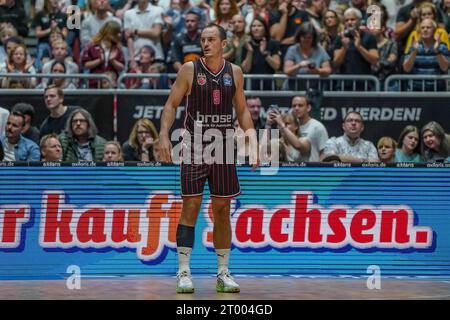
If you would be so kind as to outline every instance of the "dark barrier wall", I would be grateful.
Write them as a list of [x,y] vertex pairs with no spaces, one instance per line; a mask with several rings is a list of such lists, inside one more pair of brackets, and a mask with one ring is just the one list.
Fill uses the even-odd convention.
[[[238,171],[243,193],[231,202],[232,244],[231,264],[233,272],[251,274],[367,275],[368,266],[378,266],[382,275],[440,277],[450,277],[450,168],[442,164],[425,167],[350,167],[346,164],[336,164],[326,167],[305,167],[301,165],[294,167],[283,167],[276,169],[261,168],[254,172],[248,167],[240,167]],[[3,163],[0,171],[0,279],[60,278],[67,276],[68,266],[79,266],[82,275],[174,274],[177,268],[176,243],[176,227],[181,207],[179,188],[179,167],[173,166],[100,166],[92,163],[76,164],[72,167],[20,166]],[[213,250],[209,192],[206,190],[196,230],[196,239],[192,257],[192,268],[195,273],[214,273],[216,269],[216,256]]]
[[[356,110],[361,113],[365,121],[365,129],[363,133],[363,138],[368,139],[376,143],[381,136],[390,136],[397,140],[402,129],[407,125],[413,124],[420,128],[431,120],[438,121],[446,130],[450,132],[450,115],[449,100],[444,98],[418,97],[413,98],[407,97],[367,97],[363,96],[357,97],[332,97],[324,96],[322,101],[320,110],[311,111],[326,127],[330,137],[343,135],[342,126],[342,118],[349,110]],[[135,121],[143,116],[153,120],[158,129],[163,107],[167,98],[167,94],[153,96],[123,95],[118,95],[118,140],[124,142],[127,138]],[[290,109],[291,97],[263,96],[261,100],[263,105],[262,116],[266,118],[266,111],[271,104],[277,104],[282,110],[286,111]],[[177,111],[176,121],[173,127],[178,128],[183,125],[184,117],[184,103]]]
[[[89,111],[93,116],[98,129],[101,136],[108,140],[114,139],[114,107],[114,94],[104,95],[95,94],[87,95],[81,95],[65,94],[64,99],[64,104],[77,107],[82,107]],[[34,95],[27,95],[7,94],[1,93],[0,100],[0,107],[10,110],[16,103],[23,102],[28,103],[34,106],[36,113],[36,118],[33,122],[33,125],[39,126],[48,115],[49,113],[45,105],[42,93]]]

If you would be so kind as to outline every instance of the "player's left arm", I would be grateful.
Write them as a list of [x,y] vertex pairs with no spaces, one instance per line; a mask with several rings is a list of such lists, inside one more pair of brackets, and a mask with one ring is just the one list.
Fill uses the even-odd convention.
[[250,161],[254,168],[258,165],[259,159],[258,155],[257,134],[254,127],[250,112],[248,110],[244,93],[244,80],[243,73],[240,67],[232,64],[233,70],[233,76],[235,84],[235,94],[233,98],[233,103],[236,113],[237,118],[240,126],[245,133],[245,135],[248,135],[250,140],[250,147],[252,156],[250,156]]

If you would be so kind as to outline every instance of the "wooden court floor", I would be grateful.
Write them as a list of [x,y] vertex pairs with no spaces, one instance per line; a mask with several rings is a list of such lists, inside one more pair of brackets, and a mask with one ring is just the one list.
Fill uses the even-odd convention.
[[312,278],[289,276],[242,276],[238,275],[235,277],[241,287],[241,294],[220,294],[215,292],[215,277],[207,275],[194,276],[195,294],[175,294],[175,276],[159,276],[119,277],[87,279],[81,278],[80,289],[67,289],[66,280],[44,280],[0,281],[0,299],[39,300],[43,299],[74,300],[80,299],[97,300],[181,300],[284,300],[375,299],[450,299],[450,280],[405,279],[383,278],[381,282],[381,289],[368,289],[366,284],[367,278]]

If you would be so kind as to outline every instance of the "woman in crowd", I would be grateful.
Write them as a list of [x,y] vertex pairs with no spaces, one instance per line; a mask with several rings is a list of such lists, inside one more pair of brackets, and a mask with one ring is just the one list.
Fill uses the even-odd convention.
[[421,154],[424,161],[429,162],[450,162],[450,140],[441,125],[434,121],[431,121],[422,127],[421,134],[422,139],[421,150]]
[[4,64],[7,61],[8,57],[6,47],[6,42],[9,38],[18,36],[17,30],[12,26],[5,26],[1,28],[0,29],[0,65]]
[[[407,54],[412,44],[418,42],[420,37],[420,26],[421,22],[425,19],[431,19],[437,23],[437,16],[438,12],[435,6],[431,3],[427,2],[424,2],[419,5],[419,18],[417,22],[416,27],[410,34],[408,38],[404,53]],[[434,39],[438,40],[443,43],[445,43],[450,50],[449,36],[445,29],[444,25],[438,24],[434,35]]]
[[158,133],[153,123],[149,119],[142,118],[137,121],[134,125],[130,134],[128,141],[123,144],[122,148],[124,155],[124,159],[127,161],[152,161],[156,159],[154,159],[153,148],[154,144],[158,142]]
[[[107,71],[111,71],[115,72],[117,76],[124,70],[125,64],[125,60],[121,45],[121,26],[115,21],[107,21],[102,27],[85,50],[82,58],[82,62],[85,68],[94,74],[102,74]],[[89,80],[89,88],[99,88],[99,80]]]
[[[0,67],[0,73],[11,73],[32,74],[36,74],[36,70],[33,66],[33,61],[27,63],[27,56],[28,54],[26,46],[23,44],[14,44],[8,52],[8,59],[7,64]],[[34,88],[37,82],[35,78],[18,78],[4,77],[1,82],[1,88]]]
[[246,26],[247,24],[246,32],[249,32],[251,23],[256,16],[260,16],[264,20],[267,25],[269,25],[270,19],[270,13],[268,5],[267,7],[268,0],[254,0],[252,5],[251,3],[247,4],[243,6],[241,10],[243,15],[245,18]]
[[236,0],[215,0],[213,9],[214,17],[210,18],[217,24],[223,27],[227,33],[232,31],[232,17],[239,13],[239,9],[237,5]]
[[386,163],[391,163],[396,162],[395,154],[396,148],[396,144],[395,140],[390,137],[385,136],[385,137],[380,138],[377,143],[377,146],[378,156],[381,162]]
[[[290,46],[287,51],[284,61],[284,73],[291,76],[306,74],[311,74],[320,75],[322,78],[328,76],[331,72],[330,56],[327,53],[319,44],[319,37],[315,28],[309,23],[303,23],[294,37],[297,44]],[[300,81],[290,80],[285,83],[285,88],[291,90],[305,90],[306,86],[311,87],[317,86],[317,81],[311,81],[307,83],[303,80]]]
[[337,40],[340,36],[344,29],[344,27],[340,20],[340,19],[336,11],[332,10],[327,10],[324,15],[323,19],[324,33],[321,39],[321,44],[328,54],[330,58],[333,57],[334,51],[337,46]]
[[399,137],[396,151],[395,156],[397,162],[421,162],[422,160],[420,153],[419,142],[420,141],[419,134],[419,130],[416,126],[408,125],[401,132]]
[[[280,68],[281,62],[279,42],[270,38],[269,30],[267,25],[261,17],[257,16],[251,23],[250,32],[251,39],[242,51],[242,57],[245,57],[242,63],[242,69],[245,74],[273,74]],[[264,90],[276,90],[276,88],[272,89],[272,80],[264,80],[262,82]],[[251,89],[259,89],[261,84],[260,80],[252,80],[251,85]]]
[[[77,88],[74,83],[67,78],[60,78],[54,77],[56,78],[50,78],[47,84],[43,81],[35,88],[42,89],[44,89],[50,85],[54,85],[62,89],[75,89]],[[56,75],[57,74],[65,74],[66,72],[66,67],[64,63],[57,61],[55,61],[51,66],[51,73]]]
[[115,162],[116,161],[120,162],[124,161],[121,145],[116,141],[109,141],[105,143],[104,150],[104,154],[103,161],[111,162]]

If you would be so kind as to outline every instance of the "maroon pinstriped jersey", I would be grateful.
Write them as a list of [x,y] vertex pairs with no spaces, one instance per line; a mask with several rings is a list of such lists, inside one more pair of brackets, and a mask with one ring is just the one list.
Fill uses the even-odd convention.
[[[233,75],[232,64],[225,60],[221,69],[216,74],[208,68],[203,58],[194,62],[194,75],[190,94],[186,98],[186,110],[184,126],[193,138],[194,132],[204,133],[207,129],[219,129],[225,138],[226,129],[233,129],[233,99],[235,92],[235,85]],[[202,130],[194,131],[194,128],[201,124]]]

